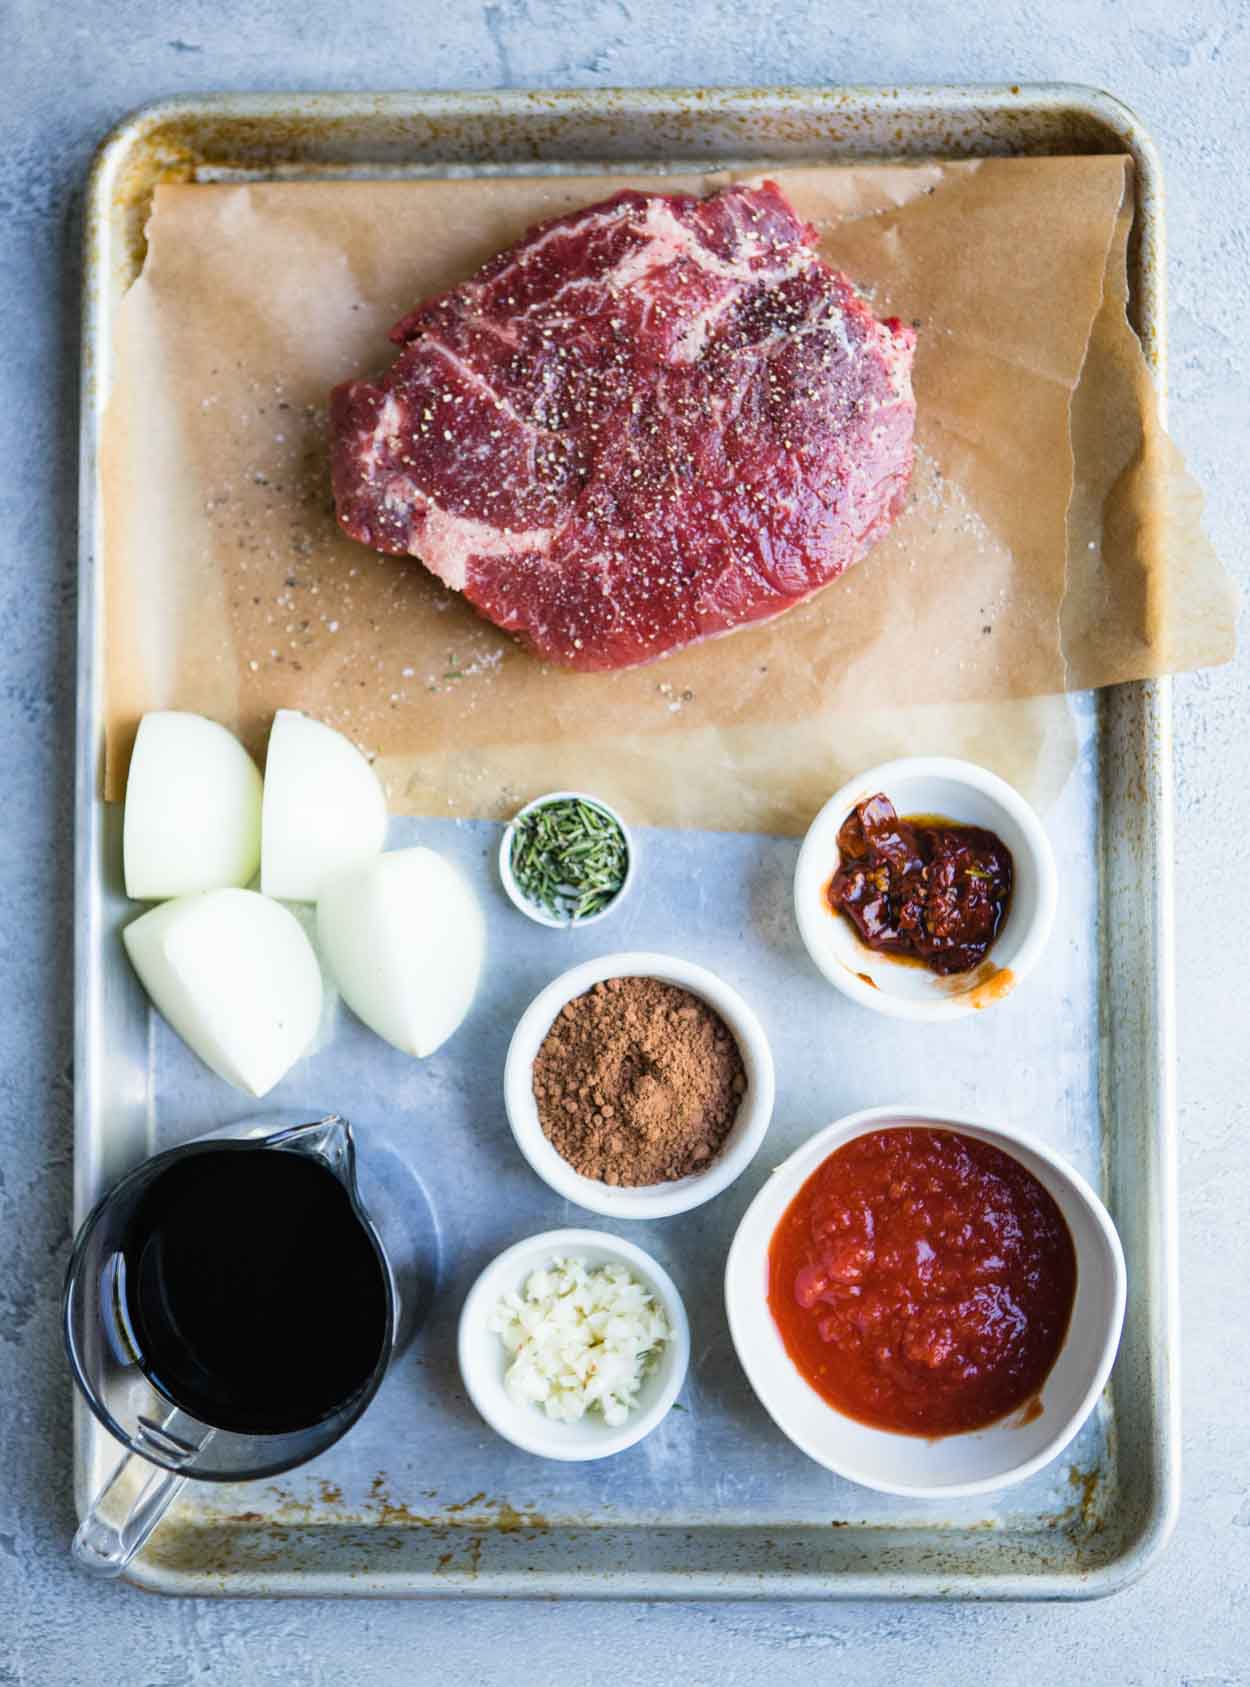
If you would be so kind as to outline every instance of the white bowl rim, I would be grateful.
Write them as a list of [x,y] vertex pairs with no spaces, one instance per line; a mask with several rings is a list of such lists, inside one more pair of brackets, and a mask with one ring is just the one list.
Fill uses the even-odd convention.
[[[555,930],[583,930],[607,917],[618,909],[631,889],[635,875],[636,847],[632,832],[620,813],[607,801],[588,792],[572,790],[558,790],[545,793],[528,802],[514,814],[507,824],[501,839],[498,860],[500,878],[506,893],[515,907],[536,923]],[[620,829],[626,845],[626,873],[620,888],[606,907],[596,913],[574,921],[560,920],[525,896],[517,884],[511,865],[511,851],[517,823],[534,810],[559,800],[576,800],[585,802],[608,815]]]
[[[842,1117],[813,1134],[779,1165],[753,1199],[739,1223],[725,1260],[724,1287],[726,1314],[734,1349],[755,1395],[783,1434],[818,1464],[851,1481],[875,1491],[917,1500],[950,1500],[998,1492],[1030,1478],[1059,1455],[1081,1429],[1105,1387],[1118,1351],[1127,1300],[1127,1276],[1122,1244],[1106,1206],[1085,1178],[1053,1149],[1029,1132],[925,1105],[904,1102],[861,1110]],[[1112,1311],[1095,1372],[1081,1400],[1037,1453],[1002,1473],[972,1481],[931,1485],[886,1481],[816,1447],[784,1421],[785,1414],[770,1401],[767,1371],[750,1359],[736,1309],[742,1258],[755,1241],[755,1232],[765,1230],[765,1248],[785,1210],[806,1179],[834,1150],[877,1128],[910,1124],[974,1133],[1011,1154],[1016,1147],[1036,1156],[1077,1196],[1107,1246],[1112,1265]],[[830,1414],[843,1416],[830,1404]]]
[[[517,1022],[505,1059],[504,1094],[506,1113],[518,1147],[534,1172],[556,1193],[580,1208],[616,1219],[649,1220],[687,1212],[714,1198],[735,1181],[757,1154],[771,1121],[775,1097],[775,1074],[770,1045],[761,1022],[737,990],[708,969],[675,956],[649,951],[624,951],[588,960],[559,975],[540,991]],[[722,1017],[737,1040],[749,1081],[727,1143],[705,1169],[669,1183],[630,1187],[613,1187],[578,1173],[547,1140],[539,1122],[531,1086],[532,1059],[563,1005],[597,983],[618,976],[653,976],[702,996]]]
[[[465,1297],[457,1323],[457,1361],[469,1400],[482,1418],[500,1436],[528,1453],[560,1462],[585,1462],[608,1457],[637,1444],[655,1429],[669,1413],[687,1378],[691,1348],[689,1324],[683,1298],[669,1274],[652,1256],[636,1244],[607,1232],[585,1228],[562,1228],[525,1237],[496,1255],[480,1272]],[[550,1421],[535,1407],[509,1404],[508,1422],[490,1408],[479,1385],[478,1364],[470,1354],[474,1331],[488,1313],[487,1297],[502,1292],[504,1280],[515,1265],[515,1282],[524,1274],[523,1261],[578,1255],[578,1251],[592,1250],[621,1258],[655,1293],[669,1319],[671,1333],[661,1363],[669,1366],[669,1375],[658,1396],[645,1408],[634,1411],[621,1427],[605,1425],[593,1444],[570,1445],[566,1452],[555,1451],[537,1435],[526,1435],[527,1414],[532,1414],[542,1423]]]
[[884,790],[905,780],[932,778],[961,783],[1001,806],[1023,834],[1038,881],[1038,907],[1011,962],[1014,989],[1032,972],[1050,940],[1058,905],[1058,876],[1053,849],[1043,823],[1034,808],[1007,780],[977,763],[945,756],[904,756],[873,766],[844,783],[822,806],[807,829],[797,858],[794,877],[794,907],[800,934],[812,962],[832,985],[853,1001],[886,1016],[921,1022],[939,1022],[959,1018],[1004,998],[978,998],[976,991],[917,999],[893,996],[864,982],[855,972],[827,959],[816,920],[830,917],[810,905],[800,888],[813,852],[836,850],[837,831],[854,805],[866,791]]

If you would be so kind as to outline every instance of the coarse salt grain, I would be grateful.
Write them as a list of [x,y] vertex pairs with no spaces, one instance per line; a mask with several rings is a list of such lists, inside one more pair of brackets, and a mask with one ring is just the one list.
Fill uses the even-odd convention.
[[636,1405],[642,1384],[672,1332],[666,1315],[647,1288],[622,1263],[589,1268],[573,1259],[555,1259],[530,1274],[521,1291],[505,1294],[491,1315],[487,1327],[499,1336],[510,1358],[504,1382],[515,1403],[539,1405],[551,1420],[577,1422],[595,1408],[609,1427],[621,1426]]

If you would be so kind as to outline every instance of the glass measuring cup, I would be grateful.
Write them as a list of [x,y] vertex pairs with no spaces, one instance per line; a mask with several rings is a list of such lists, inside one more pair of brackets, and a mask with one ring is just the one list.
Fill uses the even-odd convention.
[[[63,1306],[66,1345],[75,1380],[93,1413],[128,1451],[92,1503],[74,1539],[73,1554],[79,1565],[99,1575],[117,1576],[140,1549],[188,1479],[223,1482],[274,1476],[323,1453],[356,1422],[378,1390],[396,1345],[400,1319],[400,1300],[394,1271],[380,1235],[359,1194],[352,1127],[335,1114],[311,1123],[279,1127],[253,1121],[228,1127],[152,1157],[121,1180],[95,1207],[80,1229],[68,1267]],[[140,1366],[126,1309],[122,1240],[139,1203],[154,1181],[176,1162],[217,1143],[231,1143],[250,1153],[289,1153],[312,1158],[331,1172],[346,1194],[352,1214],[377,1257],[385,1301],[385,1323],[375,1366],[362,1383],[329,1413],[310,1426],[263,1434],[224,1429],[199,1419],[153,1385]]]

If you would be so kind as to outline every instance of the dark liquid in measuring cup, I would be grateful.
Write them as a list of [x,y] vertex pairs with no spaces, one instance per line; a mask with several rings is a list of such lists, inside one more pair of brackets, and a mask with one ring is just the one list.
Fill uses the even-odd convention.
[[278,1434],[312,1427],[349,1402],[370,1381],[386,1349],[390,1331],[383,1265],[343,1186],[326,1167],[300,1153],[235,1146],[206,1149],[180,1158],[153,1179],[137,1202],[123,1238],[126,1308],[144,1374],[171,1401],[208,1425],[244,1434]]

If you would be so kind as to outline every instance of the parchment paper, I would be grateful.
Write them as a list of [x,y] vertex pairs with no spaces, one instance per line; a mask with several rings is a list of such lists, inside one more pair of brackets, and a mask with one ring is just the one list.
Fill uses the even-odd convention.
[[1233,590],[1202,528],[1203,496],[1161,424],[1151,378],[1128,318],[1127,250],[1132,227],[1131,205],[1121,207],[1109,252],[1102,300],[1070,414],[1074,458],[1079,467],[1069,511],[1069,570],[1061,624],[1069,688],[1077,689],[1201,667],[1231,657],[1237,604]]
[[908,512],[863,564],[781,619],[614,676],[574,675],[540,665],[411,562],[381,559],[338,534],[329,497],[324,400],[335,382],[388,366],[387,328],[423,296],[455,283],[534,222],[633,184],[705,191],[725,179],[645,176],[164,187],[157,191],[145,268],[123,304],[102,457],[107,585],[107,795],[120,797],[132,730],[145,709],[182,706],[222,719],[259,752],[274,708],[299,707],[344,729],[379,760],[396,811],[499,817],[540,789],[587,785],[643,823],[797,831],[839,780],[881,753],[928,748],[975,755],[1042,797],[1062,778],[1073,749],[1063,691],[1227,658],[1233,609],[1220,568],[1198,531],[1194,492],[1156,420],[1149,376],[1124,314],[1125,160],[1089,157],[771,172],[822,233],[823,254],[855,277],[879,311],[917,321],[917,471]]

